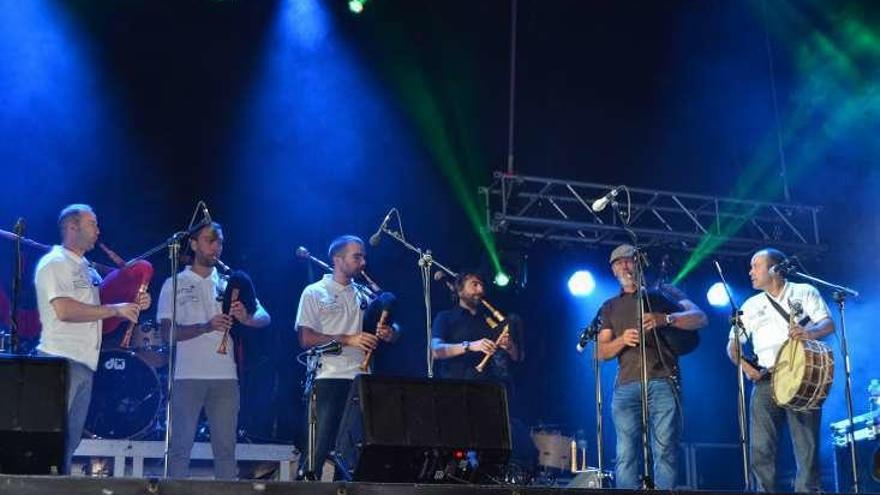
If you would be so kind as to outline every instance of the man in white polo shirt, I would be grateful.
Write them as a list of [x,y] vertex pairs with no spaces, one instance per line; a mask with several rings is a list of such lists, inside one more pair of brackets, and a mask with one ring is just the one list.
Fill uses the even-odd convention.
[[[770,268],[781,263],[787,258],[782,252],[772,248],[756,251],[751,260],[750,276],[753,288],[763,292],[750,297],[742,306],[742,321],[746,335],[739,337],[743,341],[751,337],[759,368],[743,360],[743,371],[754,384],[751,398],[750,432],[751,470],[757,482],[757,491],[776,492],[776,463],[780,429],[784,421],[788,424],[797,465],[797,471],[794,488],[796,492],[820,492],[819,450],[818,435],[821,418],[821,409],[799,412],[777,406],[773,399],[771,374],[779,350],[789,338],[818,340],[834,332],[835,327],[826,304],[816,288],[810,285],[790,282],[781,274],[772,272]],[[805,316],[810,319],[790,329],[788,319],[774,306],[773,302],[785,311],[789,311],[791,301],[801,302]],[[735,364],[734,332],[732,328],[727,353]]]
[[392,326],[384,325],[379,326],[375,335],[362,331],[364,314],[370,302],[353,287],[352,280],[363,271],[366,264],[363,240],[355,236],[345,235],[333,240],[328,251],[334,273],[325,275],[321,280],[306,287],[301,295],[296,322],[300,345],[304,348],[309,348],[336,340],[343,345],[340,355],[323,355],[315,384],[317,419],[317,429],[315,447],[316,475],[320,475],[321,468],[336,438],[348,393],[354,377],[362,372],[359,367],[364,360],[365,353],[376,348],[379,340],[393,343],[398,333]]
[[93,375],[97,367],[102,338],[102,320],[111,317],[121,317],[136,323],[140,311],[149,307],[151,301],[148,293],[139,295],[136,303],[101,305],[99,296],[100,276],[83,255],[94,248],[99,232],[96,215],[90,206],[83,204],[72,204],[61,210],[58,220],[62,244],[54,247],[39,260],[35,273],[35,285],[42,330],[37,351],[42,355],[64,357],[69,363],[67,402],[67,440],[64,473],[69,474],[71,457],[80,442],[91,399]]
[[[270,316],[256,300],[255,311],[251,315],[241,301],[232,302],[228,316],[222,312],[222,300],[227,281],[217,272],[216,261],[222,254],[223,234],[220,224],[213,223],[204,227],[191,237],[189,246],[193,254],[192,264],[179,273],[177,292],[177,318],[174,378],[168,472],[171,478],[186,478],[189,473],[189,463],[199,416],[203,406],[211,431],[211,442],[216,479],[236,479],[238,474],[235,457],[236,435],[240,395],[232,339],[228,340],[228,352],[223,354],[217,352],[225,332],[237,321],[246,327],[264,327],[270,324]],[[157,316],[167,341],[171,325],[172,311],[172,282],[169,276],[162,288],[157,309]]]

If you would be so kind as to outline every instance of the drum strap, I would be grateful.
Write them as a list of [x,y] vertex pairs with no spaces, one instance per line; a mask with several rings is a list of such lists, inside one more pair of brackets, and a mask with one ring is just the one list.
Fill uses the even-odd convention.
[[[765,296],[777,312],[784,318],[786,322],[790,321],[790,314],[781,306],[768,294],[765,291]],[[804,316],[798,323],[798,325],[803,326],[809,323],[811,320],[809,316]]]

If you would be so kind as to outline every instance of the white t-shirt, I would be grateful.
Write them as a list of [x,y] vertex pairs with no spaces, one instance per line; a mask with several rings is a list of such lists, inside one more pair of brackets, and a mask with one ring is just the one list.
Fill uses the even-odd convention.
[[[352,285],[342,285],[335,281],[330,274],[326,274],[322,279],[306,287],[301,295],[296,320],[296,328],[304,326],[322,334],[330,336],[339,335],[353,335],[361,332],[367,303],[357,292]],[[361,350],[350,346],[343,346],[341,355],[324,355],[321,359],[321,366],[317,373],[316,379],[342,378],[351,379],[362,372],[359,368],[366,354]]]
[[[178,342],[175,352],[175,379],[237,379],[233,342],[231,336],[227,342],[228,350],[226,354],[216,353],[224,333],[216,331],[210,331],[194,338]],[[206,324],[213,317],[222,312],[222,296],[226,287],[226,281],[214,268],[208,277],[203,277],[192,271],[190,265],[178,274],[177,321],[178,325]],[[157,320],[171,320],[172,310],[171,287],[172,281],[170,276],[162,286],[157,309]]]
[[74,323],[59,320],[51,301],[60,297],[66,297],[84,304],[100,305],[100,289],[101,277],[85,258],[61,246],[54,246],[51,250],[39,260],[35,274],[35,282],[38,308],[42,329],[38,350],[50,354],[67,358],[83,364],[96,371],[102,338],[102,321]]
[[[775,364],[776,357],[779,350],[788,338],[789,328],[788,322],[773,306],[768,299],[766,292],[762,292],[749,298],[741,307],[743,324],[747,335],[751,335],[754,348],[760,366],[771,369]],[[787,312],[791,312],[789,301],[799,301],[803,308],[803,314],[799,319],[808,316],[811,322],[815,323],[830,317],[829,309],[817,289],[810,285],[790,282],[786,282],[780,295],[773,299]],[[731,329],[730,338],[734,338],[734,329]],[[741,340],[745,342],[745,336],[741,336]]]

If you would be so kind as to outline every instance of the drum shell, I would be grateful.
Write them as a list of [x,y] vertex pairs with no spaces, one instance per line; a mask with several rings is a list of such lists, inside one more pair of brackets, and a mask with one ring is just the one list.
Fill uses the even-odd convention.
[[155,421],[163,401],[162,390],[156,371],[133,352],[121,350],[108,350],[101,353],[94,377],[92,392],[92,401],[86,421],[85,430],[87,435],[97,438],[122,439],[136,439],[149,432]]
[[828,395],[833,381],[834,362],[832,350],[824,343],[814,340],[793,340],[789,339],[779,350],[772,376],[773,399],[778,406],[798,411],[814,410],[821,407]]

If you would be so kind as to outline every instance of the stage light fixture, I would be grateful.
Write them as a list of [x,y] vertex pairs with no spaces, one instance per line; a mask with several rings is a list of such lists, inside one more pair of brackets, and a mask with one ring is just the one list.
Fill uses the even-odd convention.
[[584,297],[590,295],[595,288],[595,280],[591,272],[584,270],[579,270],[572,274],[568,281],[568,287],[571,294],[577,297]]
[[728,305],[730,301],[724,286],[722,282],[716,282],[711,286],[707,292],[707,299],[710,305],[714,307],[724,307]]

